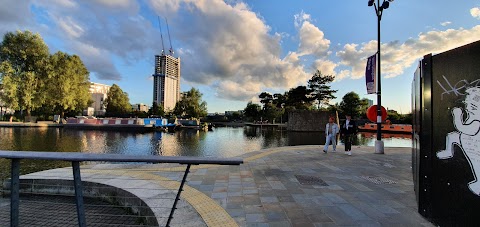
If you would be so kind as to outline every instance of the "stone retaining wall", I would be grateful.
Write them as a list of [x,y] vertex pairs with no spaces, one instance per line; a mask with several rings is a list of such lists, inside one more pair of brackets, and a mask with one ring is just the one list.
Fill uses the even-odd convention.
[[328,122],[328,118],[331,116],[335,116],[335,113],[323,111],[298,110],[288,112],[288,121],[287,130],[292,131],[325,131],[325,126]]

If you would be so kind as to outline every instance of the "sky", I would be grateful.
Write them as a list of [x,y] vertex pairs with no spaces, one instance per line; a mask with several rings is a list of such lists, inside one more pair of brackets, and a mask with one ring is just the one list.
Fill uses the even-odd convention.
[[[80,56],[89,71],[91,81],[109,85],[116,84],[129,95],[130,102],[151,105],[153,97],[154,56],[162,51],[161,33],[165,49],[173,48],[175,57],[181,57],[181,91],[188,91],[193,87],[200,90],[210,113],[244,109],[250,100],[258,104],[260,92],[283,93],[300,85],[305,85],[317,69],[325,75],[333,75],[336,79],[330,84],[332,89],[338,90],[332,104],[340,101],[345,94],[354,91],[361,97],[377,101],[377,95],[366,93],[364,73],[367,57],[377,53],[377,18],[374,7],[368,7],[367,0],[326,1],[322,0],[100,0],[0,0],[0,40],[7,31],[28,30],[40,34],[52,53],[59,51]],[[476,41],[480,39],[480,0],[453,1],[449,0],[397,0],[390,3],[390,7],[384,10],[381,22],[382,105],[405,114],[411,111],[411,85],[416,67],[424,55],[440,53]],[[171,42],[168,37],[166,20],[170,32]]]

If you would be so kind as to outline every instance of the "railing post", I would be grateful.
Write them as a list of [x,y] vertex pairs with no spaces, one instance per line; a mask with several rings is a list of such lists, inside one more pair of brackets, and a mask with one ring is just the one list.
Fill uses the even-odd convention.
[[81,180],[80,169],[80,165],[78,161],[72,161],[73,173],[74,180],[75,194],[77,212],[78,222],[78,226],[81,227],[86,227],[86,222],[84,205],[83,200],[83,189]]
[[19,225],[19,186],[20,164],[20,159],[11,159],[11,189],[10,216],[10,226],[13,227],[18,227]]
[[173,217],[174,211],[175,211],[178,200],[180,200],[180,195],[183,190],[184,183],[186,182],[187,175],[188,175],[191,164],[188,164],[186,169],[181,183],[179,188],[173,205],[169,216],[167,222],[166,227],[169,227],[170,225],[171,220]]

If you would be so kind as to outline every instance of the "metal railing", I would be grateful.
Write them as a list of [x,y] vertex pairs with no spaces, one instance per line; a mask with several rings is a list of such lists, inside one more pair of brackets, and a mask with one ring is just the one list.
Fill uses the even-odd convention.
[[78,222],[78,226],[83,227],[87,226],[86,221],[82,180],[80,170],[80,162],[108,162],[121,163],[125,162],[136,163],[173,163],[186,165],[185,170],[167,219],[166,226],[170,226],[174,213],[189,172],[191,165],[211,164],[220,165],[239,165],[243,163],[243,159],[211,158],[195,157],[173,156],[168,157],[164,156],[139,156],[116,154],[98,154],[74,152],[42,152],[20,151],[6,151],[0,150],[0,158],[11,159],[10,200],[10,226],[15,227],[19,226],[20,188],[20,160],[24,159],[37,160],[46,160],[67,161],[72,163],[76,210]]

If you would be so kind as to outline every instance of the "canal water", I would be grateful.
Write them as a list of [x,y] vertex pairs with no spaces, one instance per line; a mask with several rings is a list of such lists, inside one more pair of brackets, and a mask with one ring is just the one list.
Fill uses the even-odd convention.
[[[276,128],[247,127],[220,127],[208,132],[188,129],[178,131],[174,133],[157,132],[141,133],[117,132],[111,131],[80,130],[56,128],[0,128],[0,150],[47,151],[79,152],[96,153],[109,153],[141,155],[188,156],[211,157],[231,157],[266,148],[301,145],[324,145],[326,136],[320,132],[290,132]],[[412,147],[411,135],[400,135],[384,134],[385,147]],[[376,138],[376,133],[359,133],[354,141],[354,145],[374,146]]]
[[[108,131],[82,130],[55,128],[10,128],[0,127],[0,150],[29,151],[48,151],[71,152],[102,153],[110,153],[136,155],[190,156],[205,157],[216,157],[221,158],[238,156],[250,152],[273,147],[304,145],[324,145],[326,136],[320,132],[290,132],[269,127],[247,127],[224,127],[216,128],[212,131],[182,130],[172,133],[160,132],[138,133]],[[25,160],[22,169],[22,174],[53,168],[68,166],[71,163],[44,161],[29,161]],[[412,147],[411,135],[400,135],[384,134],[384,141],[385,147]],[[359,133],[354,141],[354,145],[374,146],[376,138],[376,133]],[[4,178],[9,172],[9,164],[7,160],[0,159],[0,175],[0,179]],[[343,140],[338,143],[343,144]]]

